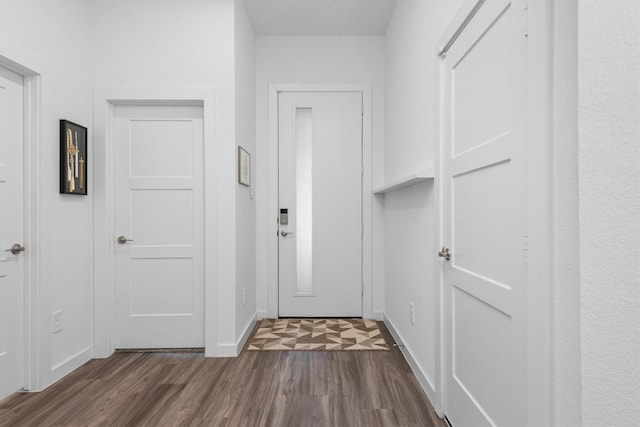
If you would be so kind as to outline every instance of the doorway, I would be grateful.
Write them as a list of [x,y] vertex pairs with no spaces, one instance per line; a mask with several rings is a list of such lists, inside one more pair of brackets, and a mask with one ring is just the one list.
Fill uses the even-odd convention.
[[362,317],[363,271],[363,96],[362,92],[285,92],[278,95],[278,237],[278,304],[280,317]]
[[527,35],[523,28],[523,1],[489,0],[479,2],[455,30],[441,53],[442,127],[442,199],[443,247],[439,254],[443,259],[443,357],[443,411],[453,426],[527,425],[528,330],[527,325],[527,256],[526,239],[528,234],[527,129],[527,66],[528,52]]
[[115,153],[115,306],[115,348],[179,348],[204,346],[204,151],[203,106],[196,104],[151,103],[139,105],[116,105],[113,112],[113,122]]
[[25,386],[25,359],[24,355],[25,339],[24,315],[25,299],[25,269],[24,244],[25,240],[24,217],[24,80],[21,76],[0,66],[0,292],[0,379],[0,400]]

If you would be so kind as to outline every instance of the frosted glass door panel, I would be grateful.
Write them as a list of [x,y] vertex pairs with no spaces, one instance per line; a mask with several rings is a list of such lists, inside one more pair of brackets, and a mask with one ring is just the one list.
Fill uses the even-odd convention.
[[296,286],[298,295],[313,295],[313,237],[312,228],[313,220],[313,117],[311,108],[296,108],[296,115],[296,233]]

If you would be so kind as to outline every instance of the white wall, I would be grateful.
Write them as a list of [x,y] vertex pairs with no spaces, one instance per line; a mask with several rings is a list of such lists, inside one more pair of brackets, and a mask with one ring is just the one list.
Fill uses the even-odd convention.
[[554,253],[553,316],[554,370],[553,389],[557,397],[554,407],[554,423],[558,426],[580,426],[581,408],[580,319],[580,278],[578,200],[578,120],[577,113],[578,91],[577,66],[578,52],[577,40],[578,20],[578,0],[564,0],[555,3],[554,18],[554,100],[554,125],[553,134],[554,144],[553,181]]
[[218,327],[217,332],[218,352],[227,355],[235,353],[236,333],[235,322],[236,310],[236,185],[235,61],[234,43],[235,7],[233,0],[206,1],[202,0],[177,1],[173,0],[92,0],[92,14],[93,50],[96,54],[93,65],[93,86],[100,88],[199,88],[215,89],[216,94],[215,138],[217,149],[217,164],[205,164],[205,176],[212,176],[212,171],[216,171],[217,189],[217,224],[204,224],[217,229],[217,308]]
[[562,426],[638,425],[640,421],[640,310],[640,161],[638,141],[640,137],[640,6],[634,0],[611,3],[571,1],[555,3],[554,18],[554,249],[554,360],[555,425]]
[[[373,169],[372,178],[374,182],[382,182],[382,174],[384,165],[383,152],[384,118],[384,37],[258,37],[256,42],[257,56],[256,96],[257,132],[257,163],[256,186],[257,212],[257,305],[260,316],[267,316],[269,275],[269,242],[274,238],[275,212],[269,212],[270,173],[269,168],[268,84],[273,83],[372,83],[373,93],[373,154]],[[382,256],[382,207],[380,201],[374,199],[372,225],[373,247],[373,270],[372,301],[373,311],[381,314],[384,309],[384,298]]]
[[[437,96],[436,75],[438,60],[436,54],[436,42],[461,4],[462,0],[414,1],[399,1],[388,28],[386,38],[385,163],[385,177],[388,183],[438,163],[434,156],[436,130]],[[436,214],[434,207],[434,187],[432,181],[385,194],[385,226],[386,304],[385,315],[396,331],[434,390],[438,373],[436,369],[437,353],[440,347],[436,334],[438,301],[436,297],[438,284],[434,282],[438,243],[435,238]],[[412,301],[415,306],[415,325],[409,322],[409,305]]]
[[580,1],[578,11],[578,118],[579,148],[578,152],[580,252],[580,318],[582,381],[582,424],[588,426],[617,425],[637,426],[640,422],[640,162],[639,148],[640,130],[640,4],[635,0],[621,0],[616,2]]
[[[255,106],[256,94],[256,59],[255,38],[251,24],[248,20],[243,0],[235,0],[235,95],[236,117],[236,144],[246,149],[252,156],[252,172],[255,173],[256,145],[256,110]],[[256,310],[256,204],[253,196],[254,188],[236,184],[236,211],[237,215],[236,232],[237,240],[236,291],[236,343],[240,340],[242,336],[252,325]],[[245,305],[244,298],[245,287],[247,300]],[[251,181],[256,181],[254,176]]]
[[[222,284],[215,295],[213,309],[221,319],[217,336],[219,353],[234,354],[237,340],[255,313],[255,205],[236,183],[236,142],[255,150],[255,51],[253,34],[241,1],[221,0],[213,2],[201,0],[177,1],[173,0],[105,1],[59,0],[55,2],[30,0],[3,2],[3,23],[0,27],[0,55],[30,67],[42,75],[41,130],[39,169],[39,251],[41,258],[38,268],[39,282],[34,290],[39,300],[36,316],[39,320],[32,340],[38,365],[31,384],[35,389],[47,386],[89,359],[92,354],[92,264],[93,196],[97,190],[90,179],[89,197],[58,195],[58,149],[59,119],[64,118],[89,127],[89,145],[92,146],[91,95],[92,89],[207,88],[216,90],[216,118],[217,164],[206,164],[208,175],[216,174],[218,229],[216,255],[218,259],[217,282]],[[64,329],[55,335],[51,333],[52,313],[62,309]],[[244,287],[248,287],[247,306],[238,303]]]
[[[7,0],[2,2],[2,23],[0,27],[0,54],[18,62],[29,62],[42,77],[39,176],[39,248],[26,248],[39,251],[41,257],[39,267],[40,283],[35,283],[40,302],[37,310],[39,335],[34,339],[38,344],[38,376],[32,384],[36,389],[49,384],[89,359],[91,340],[91,261],[88,255],[91,251],[92,196],[75,196],[59,194],[59,119],[67,119],[88,127],[90,119],[90,67],[92,50],[89,41],[90,25],[87,2],[80,0],[61,0],[54,2],[46,0]],[[52,312],[63,310],[63,331],[52,335]]]

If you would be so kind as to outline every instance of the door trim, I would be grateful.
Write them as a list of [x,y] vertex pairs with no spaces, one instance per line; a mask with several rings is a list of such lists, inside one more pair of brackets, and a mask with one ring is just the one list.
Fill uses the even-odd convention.
[[193,105],[197,103],[203,105],[204,129],[204,165],[216,165],[208,174],[206,166],[204,173],[205,239],[204,246],[205,350],[205,357],[214,357],[218,354],[217,329],[217,236],[224,226],[218,222],[217,205],[217,188],[219,168],[215,132],[215,108],[216,92],[211,89],[97,89],[93,95],[93,135],[94,147],[93,151],[94,231],[94,272],[93,357],[102,358],[110,356],[115,350],[114,340],[115,240],[115,144],[111,143],[114,107],[120,105]]
[[24,111],[23,120],[24,178],[23,182],[24,202],[24,246],[31,249],[24,252],[24,284],[24,365],[23,388],[28,391],[37,391],[43,388],[50,371],[49,359],[40,352],[51,352],[45,344],[49,325],[49,317],[38,315],[46,309],[40,305],[42,301],[39,276],[40,270],[40,214],[39,204],[40,196],[39,171],[41,112],[41,83],[42,75],[38,70],[45,69],[37,60],[17,51],[13,51],[6,46],[0,44],[0,66],[23,76]]
[[[553,425],[553,368],[554,355],[552,341],[553,314],[552,271],[553,266],[552,189],[553,142],[552,135],[552,108],[553,102],[552,79],[553,8],[551,0],[528,2],[527,21],[528,42],[527,63],[527,79],[522,83],[527,85],[527,140],[540,142],[527,144],[527,212],[528,218],[526,290],[527,294],[527,347],[526,351],[527,363],[526,383],[527,425]],[[443,185],[441,177],[443,146],[443,90],[442,83],[443,63],[439,60],[436,67],[435,83],[438,95],[436,141],[435,206],[437,229],[432,250],[435,257],[443,241],[444,223]],[[435,409],[440,416],[444,416],[443,401],[446,386],[443,365],[446,361],[444,336],[444,265],[434,270],[434,280],[437,285],[437,298],[440,302],[436,316],[439,323],[437,327],[440,348],[436,360],[436,371],[440,373],[435,380]],[[434,56],[438,56],[440,51],[464,24],[466,19],[483,0],[465,0],[432,51]]]
[[363,130],[362,136],[363,140],[362,152],[364,169],[362,191],[362,211],[364,227],[362,241],[362,279],[363,283],[362,308],[362,317],[371,319],[376,318],[373,308],[372,281],[372,88],[371,84],[365,83],[342,84],[336,83],[319,84],[314,83],[278,83],[269,85],[268,90],[269,156],[268,160],[269,170],[268,198],[269,214],[268,224],[272,227],[267,230],[269,238],[267,316],[273,318],[278,318],[278,241],[274,234],[277,229],[278,197],[278,94],[282,92],[361,92],[363,97],[364,111],[362,120]]

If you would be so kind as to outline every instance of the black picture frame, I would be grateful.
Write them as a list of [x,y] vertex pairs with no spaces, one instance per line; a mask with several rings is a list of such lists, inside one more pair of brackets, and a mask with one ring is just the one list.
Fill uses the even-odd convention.
[[60,121],[60,194],[87,195],[88,184],[87,177],[88,168],[87,143],[87,129],[88,128],[64,119]]

